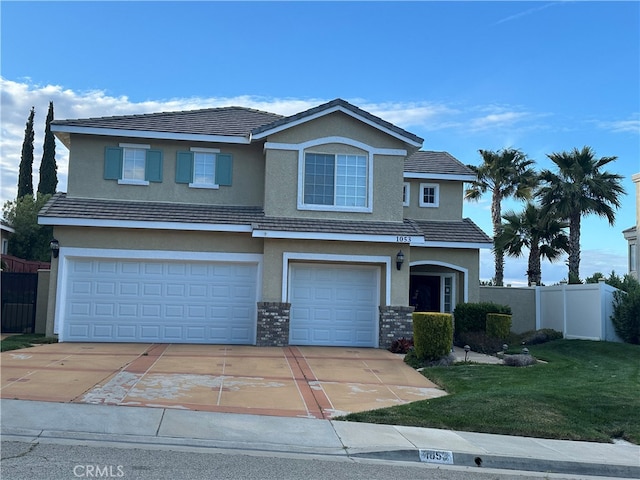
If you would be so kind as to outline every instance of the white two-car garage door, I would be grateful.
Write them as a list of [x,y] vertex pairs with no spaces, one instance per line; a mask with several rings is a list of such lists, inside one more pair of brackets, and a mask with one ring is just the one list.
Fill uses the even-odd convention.
[[380,268],[371,266],[302,264],[292,264],[290,271],[290,301],[291,305],[290,322],[290,345],[314,345],[377,347]]
[[258,268],[256,263],[199,262],[81,258],[69,258],[65,270],[62,317],[60,336],[62,341],[122,342],[255,344],[256,326],[257,276]]

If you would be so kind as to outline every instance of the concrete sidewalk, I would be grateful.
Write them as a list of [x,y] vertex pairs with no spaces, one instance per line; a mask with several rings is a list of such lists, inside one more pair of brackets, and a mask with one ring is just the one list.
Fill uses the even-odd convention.
[[2,399],[0,403],[2,441],[43,442],[80,441],[84,444],[101,444],[114,442],[131,447],[148,448],[167,447],[183,448],[196,447],[342,456],[435,463],[445,463],[460,466],[522,470],[567,474],[631,478],[640,478],[640,446],[628,444],[606,444],[506,436],[424,428],[368,424],[307,418],[294,418],[157,408],[93,405]]

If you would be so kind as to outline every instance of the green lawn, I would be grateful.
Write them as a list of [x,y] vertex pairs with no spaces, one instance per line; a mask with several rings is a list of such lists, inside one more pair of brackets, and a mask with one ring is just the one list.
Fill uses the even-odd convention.
[[560,340],[529,347],[531,354],[549,363],[522,368],[493,365],[459,364],[449,367],[425,368],[423,375],[443,387],[450,395],[436,399],[420,401],[395,407],[351,414],[341,419],[352,421],[450,429],[457,430],[548,438],[606,442],[617,437],[640,445],[640,345],[572,340]]
[[7,351],[30,347],[34,344],[56,343],[57,339],[38,334],[21,334],[19,335],[13,335],[8,337],[0,342],[0,351]]

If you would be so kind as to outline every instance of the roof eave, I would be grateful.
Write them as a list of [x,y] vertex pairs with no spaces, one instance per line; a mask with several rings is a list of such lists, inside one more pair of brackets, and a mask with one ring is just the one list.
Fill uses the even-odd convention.
[[477,180],[477,175],[457,174],[448,174],[428,173],[408,172],[404,172],[404,178],[409,179],[418,179],[441,180],[461,181],[466,182],[473,182]]
[[92,127],[88,127],[65,125],[51,125],[51,131],[55,133],[62,142],[68,147],[65,141],[64,134],[78,134],[108,136],[119,137],[142,138],[164,140],[172,140],[195,141],[224,143],[243,144],[250,144],[250,138],[243,135],[212,135],[187,133],[165,132],[142,130],[115,129]]
[[273,128],[269,128],[252,134],[251,139],[256,140],[264,139],[268,136],[294,127],[336,112],[340,112],[352,117],[410,145],[416,148],[420,148],[424,141],[419,137],[411,138],[407,136],[386,127],[347,108],[342,105],[335,105],[330,107],[294,120],[274,126]]

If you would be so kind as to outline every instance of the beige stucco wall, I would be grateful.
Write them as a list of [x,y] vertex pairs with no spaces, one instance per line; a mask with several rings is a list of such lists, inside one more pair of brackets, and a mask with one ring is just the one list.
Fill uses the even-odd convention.
[[[165,202],[262,206],[264,194],[264,158],[261,144],[247,145],[236,145],[196,142],[187,142],[78,135],[71,135],[68,184],[68,195],[76,197]],[[163,181],[159,183],[151,182],[146,186],[132,185],[119,185],[116,180],[104,180],[104,163],[105,147],[117,147],[120,143],[145,144],[163,152]],[[233,175],[232,186],[222,186],[218,189],[207,189],[191,188],[186,184],[175,183],[176,157],[177,151],[188,151],[192,147],[217,148],[223,153],[233,154]]]
[[339,136],[354,139],[374,147],[381,148],[403,149],[408,148],[406,144],[400,140],[389,135],[350,116],[340,112],[335,112],[287,129],[269,136],[268,141],[282,143],[301,143],[315,139],[333,136]]
[[41,334],[46,334],[46,326],[48,306],[50,270],[38,270],[37,296],[36,301],[36,316],[34,333]]
[[[449,221],[461,219],[463,214],[463,182],[455,181],[429,180],[421,179],[404,180],[410,184],[410,190],[409,192],[410,202],[409,206],[404,207],[404,217],[407,218],[425,220],[444,220]],[[424,183],[439,185],[439,207],[420,207],[420,185]]]
[[254,238],[248,233],[239,233],[138,229],[100,228],[72,227],[56,227],[54,231],[55,238],[59,241],[61,247],[101,248],[136,250],[156,250],[202,252],[257,253],[262,253],[262,239]]
[[[351,256],[348,263],[362,263],[368,265],[377,265],[381,267],[381,282],[380,301],[383,306],[386,300],[386,265],[382,263],[364,263],[362,256],[377,256],[388,257],[391,261],[391,305],[408,306],[409,270],[406,265],[399,272],[395,267],[395,257],[399,249],[397,244],[386,244],[355,242],[309,241],[274,239],[265,239],[264,248],[264,257],[263,300],[277,302],[282,301],[283,265],[284,252],[328,254],[335,254]],[[310,260],[294,260],[298,262],[306,263]],[[323,263],[331,263],[324,260]]]
[[480,302],[491,302],[502,305],[510,305],[512,312],[512,326],[511,330],[516,333],[522,333],[536,329],[536,291],[535,287],[528,287],[522,288],[510,287],[480,286]]

